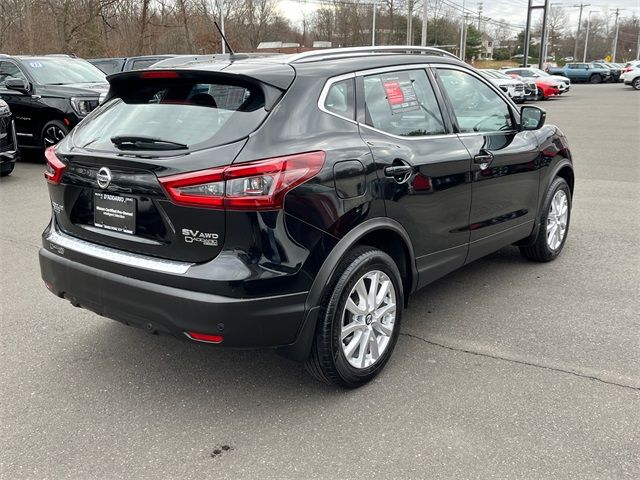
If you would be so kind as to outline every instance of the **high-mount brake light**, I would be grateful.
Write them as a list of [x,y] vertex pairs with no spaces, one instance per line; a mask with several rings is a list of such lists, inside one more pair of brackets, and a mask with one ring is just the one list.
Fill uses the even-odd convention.
[[319,172],[324,164],[325,155],[322,150],[256,161],[220,168],[186,173],[158,179],[173,202],[182,205],[235,210],[277,210],[283,208],[285,195],[295,187],[309,180]]
[[45,150],[46,165],[46,169],[44,173],[44,176],[47,181],[48,182],[54,185],[60,184],[66,166],[55,154],[53,145]]
[[143,79],[170,79],[179,78],[178,72],[174,71],[162,71],[145,71],[140,74]]

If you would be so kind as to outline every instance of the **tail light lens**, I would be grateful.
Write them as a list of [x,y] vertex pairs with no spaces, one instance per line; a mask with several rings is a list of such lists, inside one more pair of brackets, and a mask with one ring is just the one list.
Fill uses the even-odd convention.
[[309,180],[321,170],[325,159],[325,152],[317,151],[239,164],[217,169],[193,172],[158,179],[174,203],[184,205],[235,210],[276,210],[283,208],[285,195],[295,187]]
[[46,169],[44,173],[44,176],[47,181],[48,182],[54,185],[60,184],[66,165],[56,156],[54,150],[54,146],[50,146],[45,151],[46,165]]

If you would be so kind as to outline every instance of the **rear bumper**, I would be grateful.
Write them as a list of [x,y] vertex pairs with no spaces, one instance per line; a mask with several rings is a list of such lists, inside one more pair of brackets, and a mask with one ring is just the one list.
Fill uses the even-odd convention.
[[307,292],[259,298],[233,298],[163,285],[132,278],[89,266],[64,257],[64,248],[62,254],[42,248],[39,253],[41,275],[50,291],[59,297],[69,300],[73,305],[82,307],[101,315],[135,327],[143,328],[152,333],[163,333],[186,339],[186,331],[223,336],[222,346],[237,347],[276,347],[294,344],[304,320]]

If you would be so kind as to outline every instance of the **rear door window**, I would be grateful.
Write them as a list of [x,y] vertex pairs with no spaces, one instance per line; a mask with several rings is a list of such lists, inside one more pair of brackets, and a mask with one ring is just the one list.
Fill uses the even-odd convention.
[[[213,81],[176,80],[146,80],[118,86],[119,96],[112,99],[97,109],[78,126],[74,135],[74,143],[83,148],[99,150],[145,149],[153,150],[170,149],[171,144],[182,145],[183,149],[196,150],[229,143],[245,137],[259,126],[266,117],[264,94],[257,85],[246,84],[220,83]],[[153,139],[158,141],[156,145],[139,141],[136,145],[114,142],[114,137]],[[166,148],[162,148],[162,141]]]
[[425,136],[442,134],[446,133],[444,122],[434,92],[424,69],[397,71],[365,76],[364,81],[365,109],[365,123],[370,126],[393,135],[404,136]]

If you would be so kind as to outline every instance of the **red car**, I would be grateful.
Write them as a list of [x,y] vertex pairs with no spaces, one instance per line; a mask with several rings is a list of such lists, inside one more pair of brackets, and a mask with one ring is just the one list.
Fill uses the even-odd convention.
[[[558,82],[552,79],[543,77],[534,77],[526,79],[535,82],[537,90],[532,97],[536,100],[544,100],[552,96],[558,95],[561,93],[560,91]],[[508,75],[516,79],[519,75],[512,74]]]

